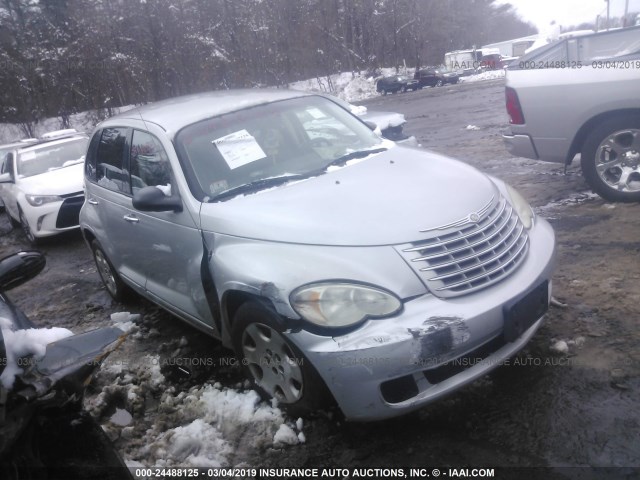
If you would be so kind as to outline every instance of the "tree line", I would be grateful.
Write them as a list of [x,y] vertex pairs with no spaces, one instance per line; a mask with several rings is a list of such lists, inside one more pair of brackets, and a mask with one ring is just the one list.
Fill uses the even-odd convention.
[[281,86],[293,81],[341,72],[374,72],[380,67],[407,65],[411,67],[441,64],[445,52],[536,33],[535,28],[518,17],[510,5],[497,5],[492,0],[0,0],[0,121],[23,124],[27,133],[35,122],[46,117],[59,116],[64,124],[73,113],[90,109],[108,112],[113,107],[156,100],[199,91],[252,86]]

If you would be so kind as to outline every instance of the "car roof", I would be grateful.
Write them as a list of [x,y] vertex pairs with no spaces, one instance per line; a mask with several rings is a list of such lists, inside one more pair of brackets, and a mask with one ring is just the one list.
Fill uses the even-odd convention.
[[155,123],[168,132],[174,134],[183,127],[199,121],[251,107],[283,100],[312,95],[306,92],[283,89],[238,89],[234,90],[213,91],[172,98],[137,107],[114,116],[107,120],[102,125],[117,124],[120,119],[130,119]]
[[21,146],[16,148],[21,153],[27,151],[34,151],[44,146],[47,146],[60,144],[67,143],[71,141],[81,139],[88,140],[88,136],[86,134],[78,132],[78,133],[60,138],[56,138],[48,140],[41,140],[35,143],[25,144]]
[[22,148],[22,147],[31,145],[38,142],[38,140],[36,139],[30,139],[23,141],[23,140],[15,142],[12,142],[4,144],[0,144],[0,149],[15,148]]

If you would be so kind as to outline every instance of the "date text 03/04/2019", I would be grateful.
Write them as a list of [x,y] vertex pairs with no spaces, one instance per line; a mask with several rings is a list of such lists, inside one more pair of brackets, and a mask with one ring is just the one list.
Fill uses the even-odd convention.
[[368,467],[354,468],[229,468],[222,468],[137,468],[132,470],[136,478],[277,478],[416,478],[461,477],[480,477],[491,478],[495,476],[494,468],[462,468],[458,469],[418,468],[372,468]]

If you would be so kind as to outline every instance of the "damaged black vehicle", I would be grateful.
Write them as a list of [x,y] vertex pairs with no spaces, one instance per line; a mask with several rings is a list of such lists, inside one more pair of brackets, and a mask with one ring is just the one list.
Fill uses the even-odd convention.
[[[0,478],[7,479],[40,478],[81,478],[102,478],[129,478],[129,472],[116,452],[108,446],[108,441],[97,424],[80,411],[85,388],[102,362],[125,338],[124,332],[116,327],[101,328],[75,335],[65,328],[36,328],[23,312],[14,305],[4,292],[22,284],[40,273],[46,264],[45,258],[39,251],[22,251],[0,259]],[[110,475],[104,476],[105,467],[109,467]]]

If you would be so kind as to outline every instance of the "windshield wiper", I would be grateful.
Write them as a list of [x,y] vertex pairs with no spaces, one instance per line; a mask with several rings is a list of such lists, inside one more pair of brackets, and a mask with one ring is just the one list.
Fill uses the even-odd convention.
[[362,158],[366,157],[373,154],[382,152],[387,150],[387,148],[382,147],[365,150],[360,150],[348,153],[342,156],[335,159],[329,163],[325,165],[324,170],[331,166],[340,166],[344,165],[348,161],[353,159]]
[[254,192],[279,185],[286,183],[292,180],[297,180],[307,178],[307,175],[297,174],[288,174],[286,175],[278,176],[255,180],[248,183],[236,186],[222,192],[210,198],[208,202],[213,202],[241,194],[243,193]]

